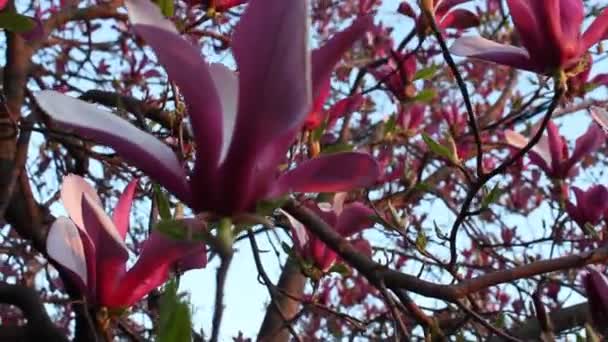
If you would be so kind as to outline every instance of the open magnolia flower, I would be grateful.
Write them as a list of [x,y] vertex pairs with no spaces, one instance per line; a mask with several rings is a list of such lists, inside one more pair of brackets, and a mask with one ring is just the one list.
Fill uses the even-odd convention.
[[584,18],[584,9],[582,0],[506,0],[523,48],[502,44],[480,37],[462,37],[456,40],[450,50],[453,54],[465,57],[471,57],[542,74],[551,74],[559,70],[567,70],[577,65],[587,52],[589,48],[600,41],[608,38],[608,9],[606,9],[596,18],[582,36],[581,29]]
[[[541,168],[549,177],[557,179],[564,179],[569,177],[573,168],[582,158],[598,149],[603,143],[605,139],[600,129],[595,125],[591,125],[585,134],[576,139],[575,147],[571,155],[569,155],[566,139],[560,135],[557,127],[553,122],[549,122],[547,129],[547,134],[542,136],[540,140],[529,152],[530,161]],[[529,139],[518,133],[510,130],[505,131],[505,137],[508,143],[514,147],[521,149],[528,144]],[[535,133],[538,129],[538,125],[533,131]]]
[[[307,207],[312,210],[329,225],[333,227],[338,233],[344,237],[349,237],[358,233],[364,229],[373,226],[372,216],[374,215],[374,211],[360,203],[343,204],[346,193],[340,193],[335,195],[333,204],[324,202],[317,204],[312,201],[303,202]],[[317,268],[323,272],[327,272],[334,264],[338,258],[337,254],[316,237],[308,233],[307,229],[303,224],[287,213],[282,211],[292,225],[292,234],[294,239],[296,251],[305,259],[313,263]],[[356,240],[352,242],[356,247],[370,255],[371,248],[368,242],[364,240]]]
[[[456,29],[465,29],[477,26],[479,25],[479,18],[475,13],[463,8],[454,8],[457,6],[464,3],[470,2],[472,0],[437,0],[432,3],[433,12],[437,22],[438,27],[443,30],[451,28]],[[416,21],[416,28],[419,34],[425,34],[431,29],[424,13],[417,15],[409,3],[403,0],[398,7],[398,12],[409,17],[410,17]]]
[[380,173],[375,160],[368,154],[353,152],[327,155],[301,163],[298,167],[280,174],[278,168],[306,119],[311,106],[311,94],[319,94],[318,88],[329,76],[342,55],[372,24],[371,17],[361,17],[343,32],[339,33],[324,46],[311,53],[309,49],[308,22],[308,0],[254,0],[249,2],[235,30],[231,43],[239,74],[220,64],[207,64],[198,49],[181,37],[172,22],[163,17],[158,7],[148,0],[126,0],[128,14],[134,29],[152,47],[171,80],[178,86],[185,100],[196,143],[196,158],[192,172],[185,170],[171,149],[151,135],[140,130],[121,118],[95,106],[52,91],[42,91],[35,95],[38,103],[56,122],[115,149],[123,158],[149,175],[196,211],[211,211],[223,216],[254,209],[257,201],[281,196],[288,192],[332,192],[372,185]]
[[[185,270],[205,267],[207,262],[205,245],[199,241],[174,240],[155,230],[143,244],[138,261],[127,271],[129,252],[124,242],[129,225],[129,216],[137,181],[132,181],[123,192],[111,218],[104,212],[101,201],[93,188],[81,176],[69,175],[64,178],[61,190],[61,198],[70,218],[60,217],[52,224],[47,239],[47,251],[50,257],[67,271],[86,297],[93,303],[101,307],[114,308],[123,308],[131,306],[151,291],[168,280],[172,270]],[[191,221],[194,229],[196,221]]]

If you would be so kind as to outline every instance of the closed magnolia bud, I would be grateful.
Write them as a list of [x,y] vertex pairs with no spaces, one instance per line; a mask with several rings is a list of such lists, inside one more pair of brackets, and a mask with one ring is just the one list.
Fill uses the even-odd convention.
[[608,279],[601,273],[594,269],[583,277],[583,283],[586,291],[592,320],[595,327],[600,333],[604,334],[608,333]]

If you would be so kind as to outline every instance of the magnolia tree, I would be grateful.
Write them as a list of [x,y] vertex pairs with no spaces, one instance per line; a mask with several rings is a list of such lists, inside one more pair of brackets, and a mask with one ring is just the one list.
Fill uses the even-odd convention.
[[[602,1],[564,0],[384,0],[195,0],[25,1],[0,0],[3,87],[0,110],[0,340],[101,341],[123,340],[196,341],[228,339],[276,341],[329,339],[507,341],[583,339],[596,342],[608,336],[608,180],[605,174],[608,94],[602,40],[608,40],[608,11]],[[258,335],[222,329],[222,322],[235,319],[224,312],[229,281],[237,281],[244,292],[259,282],[267,289],[266,297],[252,298],[266,309],[249,324],[258,324]],[[197,321],[188,294],[213,291],[210,323]],[[215,275],[194,286],[180,286],[180,276],[196,268]],[[257,280],[229,274],[237,261],[257,271]],[[281,263],[279,270],[264,254],[270,250]],[[248,258],[236,260],[238,253],[250,253]]]

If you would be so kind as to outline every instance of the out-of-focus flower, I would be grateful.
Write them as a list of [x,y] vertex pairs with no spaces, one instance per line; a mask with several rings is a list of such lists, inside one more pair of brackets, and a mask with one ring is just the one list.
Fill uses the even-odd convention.
[[[337,193],[332,204],[324,202],[316,204],[312,201],[305,202],[306,206],[313,211],[329,225],[333,227],[338,233],[344,237],[349,237],[358,233],[364,229],[373,226],[372,215],[374,215],[374,211],[362,204],[357,202],[344,205],[345,193]],[[337,254],[316,237],[308,232],[305,226],[293,217],[287,213],[283,212],[289,220],[292,226],[292,234],[294,238],[295,246],[296,250],[302,258],[311,262],[322,272],[327,272],[334,264],[338,258]],[[371,249],[367,241],[359,239],[352,242],[356,247],[368,254],[371,254]]]
[[587,296],[592,320],[596,329],[601,333],[604,334],[608,333],[608,279],[596,269],[591,269],[583,278],[583,284],[585,288]]
[[[600,129],[595,125],[591,125],[585,134],[576,139],[575,148],[570,156],[565,138],[560,135],[557,126],[551,121],[547,126],[547,134],[543,136],[537,144],[532,148],[528,154],[531,162],[539,167],[550,177],[556,179],[564,179],[570,176],[574,166],[578,162],[587,155],[595,151],[604,143],[605,139]],[[513,131],[509,130],[505,132],[505,137],[508,143],[517,148],[522,148],[527,145],[529,140],[522,135]],[[536,132],[535,128],[532,132]]]
[[[86,297],[95,305],[108,308],[123,308],[131,306],[151,291],[168,280],[172,270],[185,270],[205,267],[207,261],[205,245],[200,241],[174,240],[154,230],[143,245],[137,262],[128,270],[126,266],[129,256],[129,252],[124,242],[129,225],[129,216],[137,182],[133,180],[122,193],[111,218],[105,213],[100,200],[94,189],[81,176],[69,175],[64,178],[61,190],[61,198],[70,218],[60,217],[53,223],[49,231],[46,244],[48,255],[67,271]],[[191,227],[195,229],[194,219]]]
[[140,130],[126,121],[93,105],[50,91],[39,92],[35,95],[39,105],[57,122],[97,141],[111,146],[126,160],[146,173],[198,212],[209,211],[228,216],[239,212],[253,210],[259,200],[279,197],[290,191],[303,192],[336,192],[374,184],[380,171],[370,154],[353,152],[326,155],[303,162],[294,169],[280,173],[279,167],[310,111],[311,94],[319,94],[319,89],[343,54],[372,24],[372,17],[360,17],[347,29],[337,34],[325,45],[311,53],[309,49],[308,24],[308,0],[250,0],[236,28],[231,42],[239,74],[220,64],[206,64],[198,49],[181,37],[172,22],[164,18],[156,5],[146,0],[127,0],[128,15],[135,30],[153,49],[168,75],[178,86],[185,100],[196,144],[196,156],[192,172],[186,171],[172,150],[153,136]]
[[578,224],[581,229],[584,229],[587,223],[594,225],[598,224],[604,213],[608,208],[608,189],[601,185],[595,185],[584,191],[577,187],[572,187],[576,198],[576,204],[569,201],[566,204],[566,210],[570,217]]
[[[433,2],[433,8],[438,27],[443,30],[451,28],[461,30],[478,26],[479,24],[479,19],[476,14],[468,10],[461,8],[454,8],[459,5],[470,1],[472,0],[439,0]],[[409,3],[404,1],[399,4],[398,12],[415,20],[417,30],[419,35],[427,34],[430,30],[430,26],[424,13],[417,15]]]
[[608,38],[608,8],[602,12],[582,35],[580,30],[584,19],[584,8],[582,0],[553,0],[539,1],[517,0],[507,0],[508,6],[523,47],[505,45],[480,37],[462,37],[456,40],[450,49],[453,54],[466,57],[470,57],[505,65],[542,74],[553,74],[560,70],[564,71],[576,67],[587,52],[589,48],[600,41]]
[[387,63],[377,68],[371,70],[370,72],[378,82],[385,84],[391,93],[399,100],[406,100],[415,96],[416,89],[412,83],[414,79],[416,71],[416,56],[413,54],[394,53]]

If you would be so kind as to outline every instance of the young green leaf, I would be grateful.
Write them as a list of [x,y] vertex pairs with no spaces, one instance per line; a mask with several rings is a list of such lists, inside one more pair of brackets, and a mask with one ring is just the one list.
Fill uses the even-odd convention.
[[154,184],[153,187],[154,199],[155,199],[159,214],[162,220],[168,220],[172,219],[172,214],[171,214],[169,201],[166,195],[162,190],[158,184]]
[[172,280],[167,283],[161,299],[160,308],[159,323],[157,333],[157,342],[188,341],[192,341],[192,329],[191,314],[189,306],[178,293],[178,286],[176,280]]
[[0,12],[0,29],[4,29],[12,32],[21,33],[29,31],[33,29],[35,25],[34,21],[30,18],[16,13],[6,12]]

